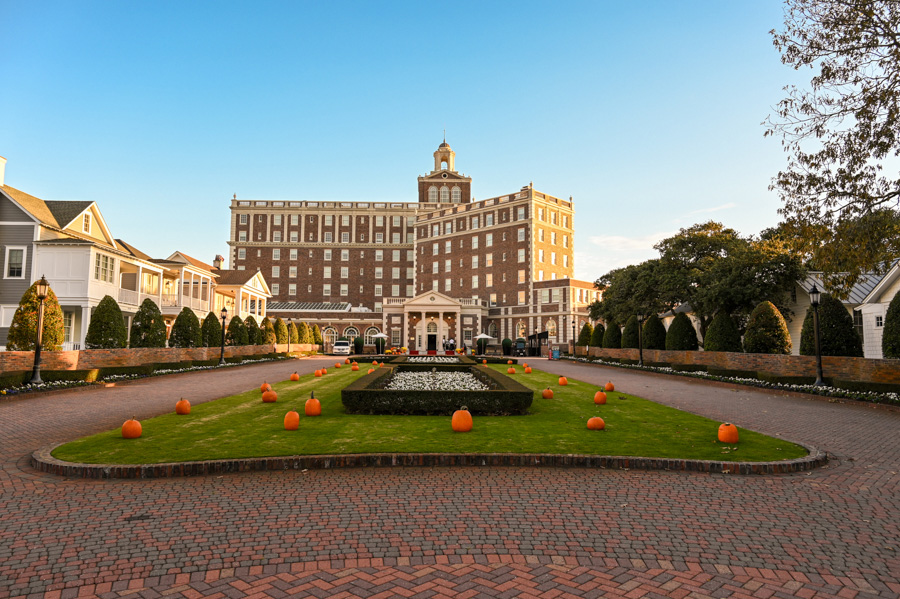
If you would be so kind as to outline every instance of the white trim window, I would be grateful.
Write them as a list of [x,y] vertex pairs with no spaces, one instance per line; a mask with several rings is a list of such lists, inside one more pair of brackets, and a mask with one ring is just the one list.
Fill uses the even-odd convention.
[[95,260],[95,265],[94,278],[98,280],[110,283],[114,283],[115,273],[115,259],[109,256],[97,253]]
[[83,232],[87,234],[91,233],[91,212],[86,212],[83,216]]
[[25,279],[25,268],[27,252],[27,246],[7,246],[5,251],[4,274],[4,279]]

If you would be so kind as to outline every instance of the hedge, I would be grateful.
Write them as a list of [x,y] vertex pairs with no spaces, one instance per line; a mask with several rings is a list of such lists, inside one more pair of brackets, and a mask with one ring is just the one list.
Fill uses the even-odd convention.
[[129,342],[130,348],[158,348],[166,346],[166,326],[165,321],[156,303],[149,298],[145,298],[132,320]]

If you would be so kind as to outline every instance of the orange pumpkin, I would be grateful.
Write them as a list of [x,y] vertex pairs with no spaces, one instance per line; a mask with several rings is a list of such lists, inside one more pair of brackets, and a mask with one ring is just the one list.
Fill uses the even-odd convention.
[[559,376],[558,384],[561,386],[567,386],[568,384],[567,378],[563,376],[561,376],[560,378]]
[[507,369],[508,374],[515,374],[516,372],[515,368],[513,367],[511,367]]
[[323,375],[327,374],[327,369],[323,367],[321,370],[322,375],[325,376]]
[[512,360],[508,360],[507,364],[510,365],[514,364],[513,363],[513,361]]
[[483,359],[482,363],[486,365],[487,364],[487,360],[485,359]]
[[587,428],[590,430],[603,430],[605,427],[605,423],[603,419],[599,417],[593,417],[587,420]]
[[358,364],[355,363],[351,365],[351,371],[358,371],[359,369],[359,368]]
[[305,416],[317,416],[321,415],[321,405],[319,400],[313,397],[312,397],[306,401],[305,406]]
[[368,368],[367,374],[370,374],[374,372],[374,369],[370,368],[369,370]]
[[380,368],[384,366],[384,362],[382,362],[378,364],[379,369]]
[[599,405],[606,404],[607,400],[606,394],[602,391],[596,391],[594,398],[594,403]]
[[269,384],[264,382],[260,387],[260,391],[264,393],[265,392],[270,390],[273,388]]
[[270,390],[263,393],[262,398],[263,403],[272,403],[276,402],[277,398],[276,392]]
[[341,368],[341,364],[342,363],[336,362],[334,366],[336,367],[334,368]]
[[734,424],[728,423],[722,423],[718,430],[718,440],[723,443],[730,444],[734,444],[738,443],[739,437],[737,428]]
[[284,422],[284,428],[289,431],[298,430],[300,417],[298,412],[291,410],[285,415]]
[[553,392],[549,387],[542,391],[542,398],[545,399],[553,399]]
[[185,415],[190,414],[191,406],[190,402],[183,398],[176,402],[175,408],[176,414],[181,415]]
[[610,381],[605,385],[604,390],[608,392],[611,392],[615,390],[615,388],[614,384]]
[[349,358],[346,358],[345,360],[345,364],[350,364],[351,362]]
[[531,368],[526,366],[524,369],[524,373],[527,374],[531,374],[532,370]]
[[373,360],[372,364],[375,365],[379,364],[378,363],[378,361],[377,360]]
[[122,437],[126,439],[132,439],[141,437],[142,433],[142,427],[139,421],[133,418],[124,422],[122,428]]
[[317,377],[322,377],[322,373],[321,370],[317,370],[314,372],[314,376]]
[[473,424],[473,420],[470,412],[468,411],[466,406],[464,406],[459,410],[455,411],[452,416],[451,425],[453,431],[458,432],[468,432],[472,430]]
[[528,366],[528,364],[527,363],[523,363],[523,367],[527,368]]
[[296,372],[290,375],[290,380],[293,381],[299,381],[299,374]]

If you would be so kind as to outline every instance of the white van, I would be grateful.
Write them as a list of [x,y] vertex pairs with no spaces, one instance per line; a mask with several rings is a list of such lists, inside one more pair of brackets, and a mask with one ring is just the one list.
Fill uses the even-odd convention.
[[351,355],[351,346],[349,341],[345,340],[339,340],[334,343],[332,350],[332,355]]

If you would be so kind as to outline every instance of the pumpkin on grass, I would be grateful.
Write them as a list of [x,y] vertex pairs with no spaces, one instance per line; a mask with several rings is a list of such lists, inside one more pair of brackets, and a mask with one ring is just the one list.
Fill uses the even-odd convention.
[[289,431],[298,430],[299,426],[299,413],[291,409],[285,416],[284,421],[284,428]]
[[183,398],[176,402],[175,408],[176,414],[181,415],[185,415],[190,414],[191,409],[191,405],[189,401]]
[[510,365],[514,364],[513,363],[513,361],[512,360],[508,360],[507,364]]
[[515,374],[516,372],[515,368],[513,367],[509,367],[507,371],[508,374]]
[[265,403],[273,403],[277,401],[277,393],[271,390],[269,390],[262,394],[262,401]]
[[314,393],[311,393],[311,397],[306,401],[305,406],[305,416],[318,416],[322,414],[321,405],[319,400],[314,397]]
[[471,415],[466,406],[462,406],[461,408],[453,413],[451,423],[452,430],[456,432],[468,432],[472,430],[473,424],[473,420]]
[[614,384],[610,381],[605,385],[604,390],[608,392],[611,392],[615,390],[615,388]]
[[552,390],[549,387],[542,391],[542,398],[545,399],[553,399],[554,395]]
[[122,437],[126,439],[132,439],[141,437],[142,433],[142,427],[139,421],[137,421],[134,417],[124,422],[122,428]]
[[296,372],[294,372],[294,373],[290,375],[290,380],[293,381],[299,381],[299,374]]
[[531,367],[527,367],[527,365],[524,369],[524,373],[527,374],[531,374],[532,372],[532,371]]
[[323,377],[322,372],[321,370],[317,370],[314,372],[314,376],[317,377]]
[[359,369],[359,368],[358,364],[354,363],[351,366],[351,371],[358,371]]
[[367,374],[370,374],[374,372],[374,369],[370,368],[369,370],[368,368]]
[[597,391],[594,396],[594,403],[599,405],[606,404],[607,400],[606,394],[602,391]]
[[349,358],[346,358],[345,360],[345,364],[350,364],[351,362]]
[[559,376],[558,384],[561,386],[567,386],[568,384],[567,378],[565,376],[561,376],[560,378]]
[[341,363],[337,362],[334,365],[335,368],[341,368]]
[[323,367],[321,370],[322,375],[325,376],[323,375],[327,374],[327,369]]
[[482,362],[485,366],[487,364],[487,360],[485,359],[483,359]]
[[590,430],[603,430],[605,427],[605,423],[603,419],[599,417],[593,417],[587,420],[587,428]]
[[272,389],[271,385],[267,384],[269,383],[264,382],[260,387],[260,391],[263,393]]
[[718,430],[718,440],[723,443],[730,444],[734,444],[738,443],[739,437],[737,427],[731,423],[722,423]]

